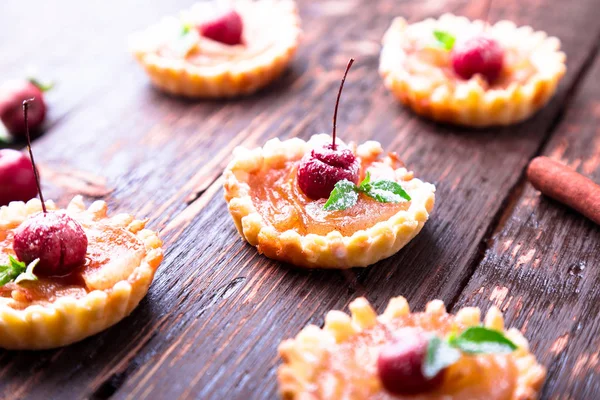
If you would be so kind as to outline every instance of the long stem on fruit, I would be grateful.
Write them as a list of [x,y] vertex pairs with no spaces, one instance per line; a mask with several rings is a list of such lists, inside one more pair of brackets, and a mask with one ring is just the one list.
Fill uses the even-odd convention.
[[29,104],[36,99],[32,98],[26,100],[22,102],[23,107],[27,144],[28,150],[32,164],[33,169],[37,187],[41,202],[43,213],[46,214],[47,212],[41,188],[39,176],[35,163],[33,154],[31,146],[31,140],[29,131],[28,118],[28,112]]
[[337,116],[338,108],[341,95],[345,80],[348,73],[355,59],[351,58],[348,63],[343,78],[341,82],[336,101],[333,119],[332,145],[332,149],[335,150],[336,146],[336,134]]

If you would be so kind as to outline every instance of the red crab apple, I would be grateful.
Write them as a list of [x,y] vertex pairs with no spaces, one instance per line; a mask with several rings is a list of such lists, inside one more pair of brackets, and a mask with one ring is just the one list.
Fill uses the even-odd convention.
[[13,249],[20,260],[28,264],[39,258],[39,262],[35,269],[36,275],[49,276],[59,276],[67,274],[84,263],[87,251],[88,241],[84,231],[80,224],[64,212],[58,211],[42,212],[34,215],[23,222],[15,232],[14,238]]
[[336,183],[345,179],[354,183],[358,180],[359,166],[359,162],[351,150],[340,145],[334,145],[329,144],[319,148],[314,149],[304,157],[298,169],[297,181],[300,187],[307,196],[314,200],[322,198],[328,198]]
[[27,201],[37,196],[37,191],[36,180],[31,160],[23,153],[19,151],[10,149],[0,149],[0,206],[7,205],[13,201]]
[[40,197],[43,211],[28,218],[15,230],[14,236],[13,249],[19,260],[28,264],[39,258],[39,262],[35,268],[35,275],[50,276],[66,275],[85,262],[88,243],[87,237],[81,225],[66,213],[61,211],[48,212],[45,205],[31,147],[31,142],[28,127],[28,109],[32,99],[23,101],[23,110],[26,135],[36,187]]
[[242,44],[243,21],[239,13],[233,9],[229,9],[216,15],[216,17],[201,23],[198,27],[199,33],[203,36],[228,45],[235,45]]
[[298,184],[302,191],[311,199],[316,200],[329,197],[337,182],[345,179],[350,181],[356,183],[359,177],[359,173],[360,165],[359,161],[351,150],[336,143],[336,127],[337,113],[340,97],[347,74],[354,61],[352,58],[347,67],[339,89],[334,111],[332,143],[314,149],[303,157],[298,168],[297,177]]
[[35,99],[30,103],[29,110],[29,127],[32,132],[38,133],[45,118],[46,114],[46,105],[44,101],[42,90],[32,82],[25,80],[15,80],[7,82],[0,86],[0,119],[9,133],[13,136],[21,139],[25,138],[25,123],[22,111],[22,102],[28,99]]
[[481,74],[489,83],[493,83],[499,76],[502,71],[504,59],[504,51],[500,44],[492,38],[484,35],[479,35],[457,44],[452,51],[451,55],[453,68],[457,75],[464,79],[469,79],[476,74]]
[[412,395],[425,392],[439,387],[442,383],[445,370],[440,371],[436,376],[430,379],[424,376],[423,371],[423,366],[427,353],[428,345],[429,341],[424,333],[414,328],[406,328],[398,332],[397,338],[382,347],[377,362],[377,368],[379,377],[384,388],[390,393],[397,395]]

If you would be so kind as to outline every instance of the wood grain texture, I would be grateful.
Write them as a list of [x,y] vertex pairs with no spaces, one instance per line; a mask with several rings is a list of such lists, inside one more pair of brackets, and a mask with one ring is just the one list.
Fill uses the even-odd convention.
[[[542,363],[549,368],[544,398],[594,399],[600,391],[600,342],[598,338],[600,307],[600,227],[564,206],[542,195],[527,182],[522,182],[522,192],[506,212],[506,216],[491,237],[489,249],[461,296],[457,306],[477,304],[487,308],[490,303],[495,304],[505,312],[508,323],[522,329]],[[545,148],[542,153],[568,165],[596,181],[600,181],[600,85],[597,79],[600,73],[600,60],[598,57],[570,106],[570,110]]]
[[[592,0],[583,0],[557,13],[557,0],[526,2],[498,0],[492,8],[492,19],[508,18],[560,37],[569,58],[569,71],[555,100],[532,120],[513,128],[472,131],[428,123],[400,107],[384,89],[377,72],[380,38],[395,14],[416,20],[450,11],[476,17],[483,11],[482,3],[462,1],[300,1],[305,36],[297,58],[281,80],[255,96],[229,102],[189,102],[163,95],[151,89],[143,73],[125,52],[126,34],[191,4],[191,0],[155,4],[139,1],[84,3],[63,0],[53,4],[31,1],[27,7],[41,12],[33,14],[17,2],[9,2],[0,14],[0,34],[23,39],[0,42],[0,54],[15,54],[0,69],[7,76],[20,75],[23,63],[36,62],[60,82],[49,99],[52,105],[48,133],[33,146],[45,167],[44,186],[63,205],[73,193],[89,187],[89,197],[103,196],[114,211],[132,211],[151,218],[151,226],[161,230],[168,252],[149,294],[132,315],[110,330],[67,348],[41,352],[0,352],[0,398],[96,398],[273,398],[276,394],[276,347],[280,340],[294,335],[307,323],[321,323],[324,313],[331,308],[343,309],[357,295],[365,295],[381,309],[392,295],[406,295],[416,309],[435,297],[451,302],[460,292],[478,261],[480,246],[528,161],[545,143],[566,103],[568,90],[576,84],[597,41],[599,30]],[[344,90],[339,118],[339,133],[344,140],[380,140],[388,150],[398,152],[419,177],[437,184],[437,205],[431,220],[414,242],[397,255],[366,270],[339,272],[299,271],[261,257],[239,239],[224,205],[218,178],[235,145],[258,146],[271,137],[303,137],[329,130],[335,95],[344,66],[350,56],[358,58]]]

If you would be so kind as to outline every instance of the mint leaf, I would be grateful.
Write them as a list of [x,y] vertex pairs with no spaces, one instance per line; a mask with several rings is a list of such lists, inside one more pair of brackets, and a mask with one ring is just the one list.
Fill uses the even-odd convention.
[[344,210],[355,205],[358,200],[358,190],[354,183],[344,179],[344,180],[337,182],[327,201],[324,206],[324,210],[333,211]]
[[344,210],[357,204],[359,193],[363,193],[379,202],[388,203],[396,203],[400,202],[404,199],[410,201],[411,198],[397,182],[386,180],[380,180],[371,183],[371,176],[369,171],[367,171],[365,177],[358,187],[353,183],[347,180],[338,181],[324,206],[324,210],[332,211],[337,210]]
[[192,29],[192,25],[189,23],[184,23],[182,26],[181,36],[183,36],[189,33],[190,33],[191,29]]
[[25,272],[27,268],[26,264],[22,262],[17,260],[13,257],[9,256],[9,265],[0,265],[0,286],[3,286],[17,278],[21,273]]
[[40,259],[38,258],[33,261],[27,266],[26,271],[22,273],[16,278],[14,282],[18,284],[23,281],[34,281],[38,280],[37,276],[33,274],[33,270],[37,265],[39,263]]
[[365,177],[359,186],[359,190],[365,190],[369,186],[371,179],[370,173],[371,172],[367,171]]
[[391,202],[397,203],[404,199],[410,201],[411,197],[403,189],[397,182],[386,180],[379,180],[371,183],[371,177],[370,172],[367,171],[364,180],[359,184],[358,190],[380,202],[388,203]]
[[433,33],[434,36],[438,42],[439,46],[448,51],[452,50],[454,46],[456,40],[455,36],[451,34],[448,32],[439,30],[435,30]]
[[388,180],[380,180],[369,184],[367,188],[365,188],[364,193],[369,196],[380,202],[389,203],[396,203],[400,202],[404,199],[409,201],[412,199],[405,190],[396,182]]
[[46,92],[50,90],[55,86],[55,82],[51,81],[42,81],[38,79],[33,77],[29,77],[28,79],[30,83],[31,83],[40,89],[42,92]]
[[192,50],[197,45],[199,37],[197,32],[191,24],[187,23],[182,25],[181,32],[179,36],[175,37],[170,44],[171,50],[178,56],[182,57],[186,57]]
[[511,341],[501,332],[480,326],[476,326],[467,329],[458,336],[449,338],[449,344],[468,354],[510,353],[517,349],[517,346]]
[[434,335],[429,341],[425,362],[423,365],[423,374],[426,378],[430,379],[436,376],[443,369],[457,362],[461,356],[461,354],[459,350],[451,346],[445,341]]

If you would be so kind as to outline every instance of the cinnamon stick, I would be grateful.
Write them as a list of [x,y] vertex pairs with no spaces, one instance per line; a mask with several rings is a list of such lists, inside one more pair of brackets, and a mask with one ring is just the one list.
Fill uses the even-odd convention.
[[590,179],[580,174],[569,167],[547,157],[536,157],[531,161],[527,170],[527,177],[534,187],[547,196],[552,198],[574,209],[596,223],[600,225],[600,186]]

